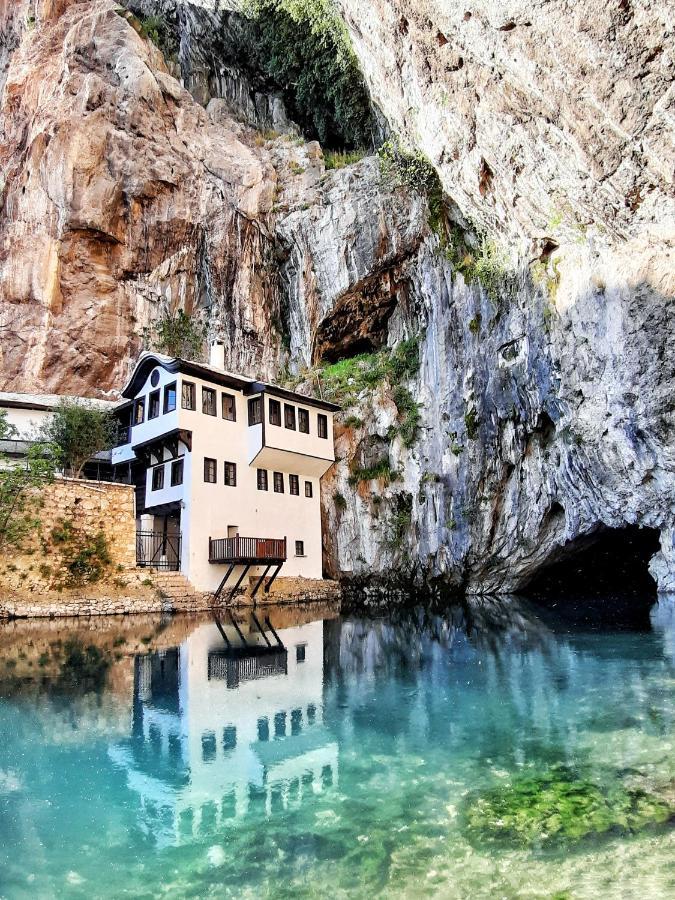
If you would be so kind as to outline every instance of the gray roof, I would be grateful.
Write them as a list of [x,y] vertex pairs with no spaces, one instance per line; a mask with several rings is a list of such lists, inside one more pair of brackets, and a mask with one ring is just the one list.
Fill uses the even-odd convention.
[[120,405],[120,401],[93,399],[69,395],[49,394],[38,394],[14,392],[0,392],[0,408],[20,408],[34,410],[53,410],[64,400],[80,402],[102,410],[111,410]]

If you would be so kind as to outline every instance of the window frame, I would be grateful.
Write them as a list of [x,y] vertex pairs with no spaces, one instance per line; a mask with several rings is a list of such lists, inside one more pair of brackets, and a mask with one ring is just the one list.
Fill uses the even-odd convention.
[[286,429],[295,431],[297,422],[296,408],[293,404],[284,403],[284,426]]
[[257,489],[261,491],[268,491],[268,470],[259,468],[257,470]]
[[269,407],[268,414],[269,424],[279,427],[282,427],[282,413],[281,402],[275,399],[271,398],[269,400]]
[[295,557],[305,557],[306,555],[304,551],[305,550],[304,545],[304,540],[295,540]]
[[159,491],[164,489],[164,472],[165,466],[163,462],[153,467],[151,479],[151,492]]
[[[237,487],[237,468],[236,463],[229,461],[224,461],[223,466],[224,482],[225,486]],[[230,473],[233,477],[229,480]]]
[[[227,392],[222,392],[221,397],[221,413],[223,420],[228,421],[236,422],[236,396]],[[226,415],[225,405],[226,399],[231,400],[232,404],[231,415]]]
[[[181,385],[181,409],[187,410],[196,411],[196,385],[194,382],[182,380]],[[188,400],[191,405],[186,405],[185,389],[187,388]]]
[[[175,381],[164,386],[163,391],[163,413],[166,414],[176,410],[177,398],[177,384]],[[174,399],[173,406],[169,406],[168,403],[169,393],[173,390]]]
[[312,499],[313,497],[313,485],[311,481],[305,480],[305,498]]
[[262,396],[261,396],[248,399],[248,423],[249,427],[262,424],[263,418],[263,403]]
[[294,474],[288,474],[289,486],[289,495],[299,496],[299,476]]
[[[217,484],[217,460],[213,458],[204,457],[204,483],[213,484]],[[207,478],[208,464],[213,464],[213,478]]]
[[[217,417],[217,391],[202,384],[202,414]],[[212,407],[213,411],[211,413],[207,408],[208,404],[206,402],[206,397],[212,397]]]
[[310,434],[310,418],[309,411],[305,409],[298,407],[298,431],[305,434]]
[[328,415],[319,413],[317,415],[317,434],[319,438],[324,439],[328,439]]
[[[273,488],[275,493],[285,494],[284,477],[282,472],[273,472]],[[280,487],[277,486],[280,485]]]
[[[159,417],[161,414],[161,401],[160,397],[161,391],[158,389],[151,392],[148,396],[148,413],[147,417],[149,421]],[[156,403],[156,411],[153,415],[153,407]]]
[[[183,484],[184,476],[184,457],[179,457],[179,458],[172,460],[170,470],[170,486],[173,487],[179,486]],[[180,472],[180,479],[176,480],[175,472]]]
[[[135,399],[134,406],[133,425],[142,425],[145,420],[146,401],[144,396]],[[138,415],[138,410],[140,410],[140,419]]]

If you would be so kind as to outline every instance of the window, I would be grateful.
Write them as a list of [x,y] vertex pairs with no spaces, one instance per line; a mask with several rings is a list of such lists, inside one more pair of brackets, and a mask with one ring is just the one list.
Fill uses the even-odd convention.
[[284,484],[283,473],[278,472],[274,472],[273,479],[274,491],[278,493],[284,493]]
[[207,415],[216,416],[217,413],[216,408],[216,391],[210,388],[202,387],[202,412]]
[[224,462],[224,482],[226,486],[236,486],[236,464],[231,462]]
[[286,712],[281,712],[274,715],[274,729],[275,737],[280,737],[285,736],[286,732]]
[[176,408],[176,382],[165,386],[164,391],[163,413],[173,412]]
[[305,481],[305,497],[308,498],[312,498],[313,496],[313,486],[311,482],[307,481]]
[[151,375],[151,387],[155,387],[158,385],[160,377],[159,369],[155,369]]
[[262,421],[262,397],[256,397],[248,401],[248,422],[249,426],[260,424]]
[[289,477],[289,494],[299,496],[299,479],[297,475],[290,474]]
[[288,404],[284,404],[284,424],[287,429],[296,430],[296,422],[295,407]]
[[236,405],[234,396],[223,392],[222,397],[222,418],[229,421],[236,421]]
[[182,382],[181,399],[181,405],[183,409],[192,410],[196,410],[196,398],[195,383],[184,381]]
[[306,644],[296,645],[296,662],[300,663],[306,661]]
[[152,478],[152,491],[162,490],[164,486],[164,467],[161,463],[160,465],[153,469]]
[[171,486],[177,486],[183,484],[183,477],[184,459],[177,459],[172,462],[171,467]]
[[257,725],[258,741],[268,741],[270,732],[269,725],[269,721],[267,717],[265,717],[258,719]]
[[215,459],[205,458],[204,461],[204,481],[208,483],[217,483],[217,463]]
[[298,409],[298,427],[300,432],[304,433],[309,434],[310,430],[309,421],[309,411],[302,409]]
[[268,489],[268,474],[267,470],[263,469],[257,469],[257,486],[258,490],[267,491]]
[[236,737],[237,731],[235,726],[225,726],[223,730],[223,748],[225,752],[233,749],[236,747]]
[[213,761],[216,757],[216,737],[215,733],[210,731],[204,733],[201,738],[202,748],[202,757],[204,762],[208,762]]
[[136,400],[134,410],[133,424],[137,425],[142,423],[144,421],[145,413],[145,398],[140,398]]
[[327,416],[323,414],[318,414],[317,420],[318,422],[318,437],[326,439],[328,435]]
[[305,556],[304,549],[304,541],[296,540],[295,543],[295,556]]
[[149,420],[159,416],[160,412],[160,393],[158,389],[149,394],[148,418]]
[[281,426],[281,405],[279,401],[270,398],[269,403],[269,421],[271,425]]

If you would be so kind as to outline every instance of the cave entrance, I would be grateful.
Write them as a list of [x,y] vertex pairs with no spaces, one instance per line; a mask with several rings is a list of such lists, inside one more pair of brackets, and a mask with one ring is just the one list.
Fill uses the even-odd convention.
[[649,560],[660,549],[659,529],[628,525],[621,528],[602,528],[593,533],[573,541],[561,548],[555,561],[541,569],[522,592],[537,599],[587,602],[596,601],[601,603],[609,597],[619,600],[653,602],[656,597],[656,585],[648,570]]

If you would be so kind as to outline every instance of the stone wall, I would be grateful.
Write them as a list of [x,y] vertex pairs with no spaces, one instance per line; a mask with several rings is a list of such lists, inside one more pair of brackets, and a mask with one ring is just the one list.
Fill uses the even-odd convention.
[[43,533],[49,533],[64,520],[71,520],[77,528],[89,534],[95,534],[101,530],[106,538],[113,565],[128,568],[136,568],[135,536],[136,532],[134,489],[132,485],[63,478],[46,487],[43,493],[44,505],[40,514]]

